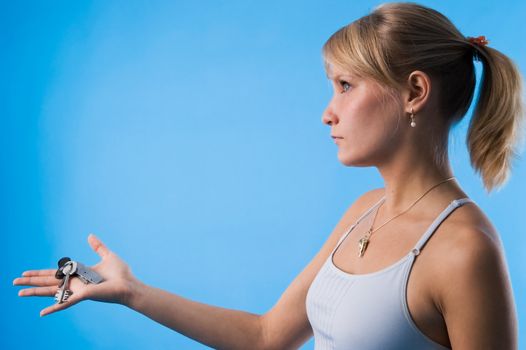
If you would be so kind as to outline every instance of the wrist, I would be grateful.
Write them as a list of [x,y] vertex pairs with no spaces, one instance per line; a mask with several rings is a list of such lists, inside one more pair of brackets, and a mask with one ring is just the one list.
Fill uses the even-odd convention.
[[126,293],[122,304],[132,309],[136,310],[146,292],[147,286],[143,283],[137,279],[134,279],[129,282],[128,288]]

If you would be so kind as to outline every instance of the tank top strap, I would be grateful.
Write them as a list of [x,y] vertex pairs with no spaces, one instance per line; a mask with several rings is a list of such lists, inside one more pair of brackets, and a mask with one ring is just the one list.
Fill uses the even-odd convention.
[[457,199],[453,200],[438,216],[432,223],[422,236],[415,246],[412,250],[414,255],[418,255],[425,244],[428,240],[433,234],[437,228],[455,209],[466,203],[470,202],[475,203],[472,199],[465,197],[466,198]]
[[356,221],[340,238],[336,246],[337,247],[353,229],[358,223],[372,211],[376,207],[385,199],[385,194],[384,196],[367,210],[359,217]]

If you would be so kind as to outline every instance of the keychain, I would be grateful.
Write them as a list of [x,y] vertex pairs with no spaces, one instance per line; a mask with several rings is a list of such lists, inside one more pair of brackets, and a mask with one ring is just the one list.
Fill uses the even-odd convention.
[[60,304],[66,301],[73,293],[68,287],[70,277],[78,277],[86,284],[90,283],[97,284],[103,281],[103,278],[96,272],[94,270],[79,262],[71,260],[69,257],[63,257],[58,262],[58,268],[56,272],[55,277],[62,280],[62,281],[55,295],[56,302]]

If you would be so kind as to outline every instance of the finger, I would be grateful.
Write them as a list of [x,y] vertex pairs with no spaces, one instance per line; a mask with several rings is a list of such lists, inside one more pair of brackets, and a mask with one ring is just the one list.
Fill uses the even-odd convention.
[[88,242],[93,250],[102,258],[105,258],[110,252],[110,250],[106,247],[104,243],[93,234],[89,234],[88,238]]
[[59,285],[59,280],[54,276],[50,277],[52,276],[44,277],[37,276],[35,277],[20,277],[13,280],[13,285],[18,285],[39,286],[46,286]]
[[22,274],[22,276],[28,277],[33,276],[41,276],[54,275],[56,271],[56,269],[43,269],[41,270],[32,270],[24,271]]
[[24,297],[35,296],[54,296],[58,288],[58,286],[54,286],[56,287],[43,287],[33,288],[23,289],[18,292],[18,296]]
[[41,317],[60,311],[68,308],[74,305],[83,299],[81,297],[79,294],[73,294],[64,302],[60,304],[56,303],[48,307],[47,307],[40,311],[40,315]]

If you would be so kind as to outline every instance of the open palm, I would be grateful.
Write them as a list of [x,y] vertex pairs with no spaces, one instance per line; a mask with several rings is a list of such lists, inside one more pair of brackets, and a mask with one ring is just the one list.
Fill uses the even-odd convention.
[[[130,268],[124,261],[113,252],[108,249],[95,235],[91,234],[88,237],[88,242],[93,250],[100,256],[101,261],[90,268],[102,276],[104,280],[98,284],[85,284],[77,277],[70,278],[68,289],[74,293],[62,304],[54,304],[42,310],[39,314],[42,316],[63,310],[83,300],[93,300],[105,302],[127,304],[131,286],[135,280]],[[26,270],[21,277],[17,278],[13,281],[14,285],[32,286],[33,288],[23,289],[19,291],[19,296],[54,296],[59,287],[60,281],[55,278],[56,269]]]

